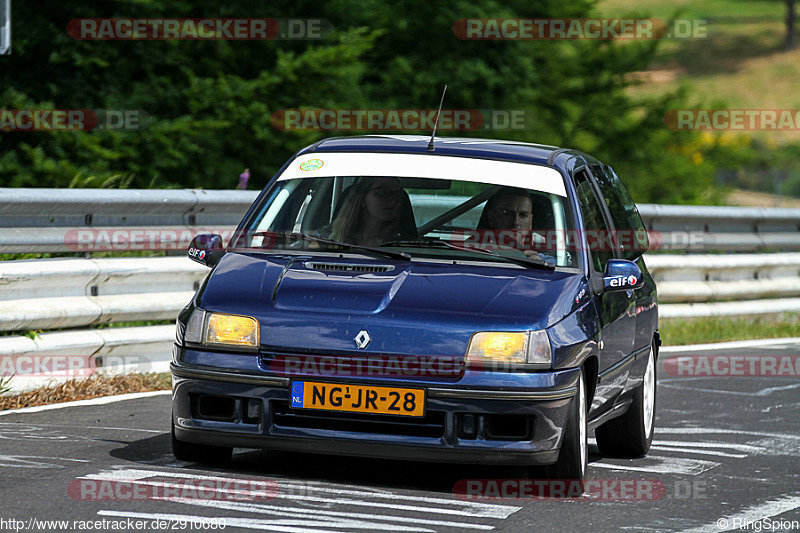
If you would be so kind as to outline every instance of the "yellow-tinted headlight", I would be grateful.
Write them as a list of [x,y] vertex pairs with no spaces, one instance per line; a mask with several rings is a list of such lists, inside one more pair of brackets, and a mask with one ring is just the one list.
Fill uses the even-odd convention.
[[213,313],[209,313],[206,330],[204,338],[204,342],[210,344],[221,344],[228,345],[258,347],[259,343],[259,328],[258,321],[251,317]]
[[552,367],[552,350],[547,333],[543,330],[522,332],[479,332],[474,334],[470,341],[466,359],[468,364],[474,364],[489,369],[501,370],[508,365],[515,367],[519,365],[527,369],[543,369]]
[[495,362],[526,363],[528,338],[527,332],[479,332],[472,337],[467,354],[467,360],[471,362]]

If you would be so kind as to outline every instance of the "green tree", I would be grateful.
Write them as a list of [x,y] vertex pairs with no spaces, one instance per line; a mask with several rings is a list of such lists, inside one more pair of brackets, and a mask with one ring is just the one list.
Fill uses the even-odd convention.
[[[77,0],[69,3],[46,0],[14,3],[14,55],[2,58],[2,108],[139,109],[152,118],[149,125],[139,131],[45,132],[0,132],[0,185],[17,187],[96,186],[233,188],[243,168],[251,168],[251,186],[260,187],[295,150],[330,134],[325,132],[280,131],[270,123],[276,110],[300,108],[434,108],[445,83],[449,86],[445,106],[454,109],[525,110],[533,120],[526,130],[468,132],[464,135],[500,137],[583,149],[612,164],[632,189],[637,201],[696,202],[707,200],[713,169],[687,150],[692,134],[671,132],[662,124],[665,111],[684,104],[681,95],[636,102],[626,95],[628,73],[647,68],[656,47],[656,42],[566,41],[475,41],[458,39],[451,28],[458,19],[476,17],[591,17],[594,1],[578,0],[566,4],[553,0],[519,1],[383,2],[378,0],[280,1],[243,0],[228,4],[207,0],[161,2],[153,0]],[[293,41],[84,41],[71,39],[65,29],[71,19],[83,17],[201,17],[325,18],[335,29],[325,40]]]

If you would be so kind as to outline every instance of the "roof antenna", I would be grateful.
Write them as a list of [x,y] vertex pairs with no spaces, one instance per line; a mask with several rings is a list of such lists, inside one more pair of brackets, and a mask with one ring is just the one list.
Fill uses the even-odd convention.
[[447,85],[445,84],[441,98],[434,125],[433,132],[431,138],[427,147],[427,151],[431,152],[435,151],[434,144],[434,139],[438,122],[442,107],[444,97],[447,89]]

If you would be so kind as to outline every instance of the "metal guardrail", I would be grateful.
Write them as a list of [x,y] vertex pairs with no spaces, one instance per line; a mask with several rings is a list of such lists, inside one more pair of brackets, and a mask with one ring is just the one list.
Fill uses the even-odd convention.
[[[171,320],[194,293],[209,270],[183,257],[149,258],[63,259],[12,261],[0,262],[0,331],[40,330],[81,327],[141,320]],[[778,253],[774,254],[707,255],[649,255],[645,260],[658,285],[662,316],[676,316],[671,305],[735,301],[739,306],[695,305],[691,315],[718,314],[730,307],[730,314],[765,313],[771,309],[755,308],[742,303],[753,300],[800,298],[800,253]],[[796,301],[792,310],[800,310],[800,300]]]
[[[660,250],[691,252],[672,255],[651,252],[645,259],[659,286],[660,317],[728,315],[800,310],[800,253],[790,253],[800,249],[800,209],[643,205],[638,207],[652,236],[660,236]],[[158,250],[183,250],[193,235],[208,231],[232,231],[258,193],[249,191],[30,189],[0,189],[0,253],[60,252],[125,249]],[[116,322],[172,319],[192,295],[208,270],[182,256],[150,258],[89,258],[0,261],[0,331],[37,330],[87,327]],[[0,372],[21,357],[69,356],[88,360],[92,369],[125,372],[132,370],[164,370],[171,356],[174,329],[173,325],[74,330],[43,333],[37,337],[13,336],[0,337]],[[463,198],[428,195],[415,199],[419,221],[428,220],[460,202]],[[17,376],[11,385],[16,389],[39,384],[47,377],[34,374]],[[774,250],[782,253],[760,254],[746,253],[715,255],[700,252],[715,251],[751,252],[757,250]],[[464,225],[477,222],[465,214]]]
[[719,251],[736,252],[800,250],[800,208],[766,208],[715,206],[690,206],[642,204],[637,207],[651,235],[661,236],[660,251]]
[[[104,250],[122,249],[132,240],[137,250],[179,249],[185,246],[192,235],[211,229],[218,232],[233,229],[257,195],[257,191],[205,190],[105,190],[83,189],[20,189],[0,188],[0,253],[58,252]],[[639,204],[639,210],[660,251],[721,251],[736,252],[800,250],[800,208],[762,208],[715,206],[686,206]],[[415,201],[418,222],[428,220],[466,199],[458,196],[418,195]],[[461,222],[477,222],[476,213],[463,215]]]
[[237,224],[257,195],[256,191],[184,189],[64,189],[0,188],[0,227],[62,227],[71,228],[105,226],[167,226]]
[[0,262],[0,331],[38,330],[79,327],[121,322],[174,319],[179,309],[189,301],[207,273],[208,269],[183,257],[157,257],[151,258],[63,259],[8,261]]
[[233,230],[257,195],[258,191],[204,190],[191,189],[175,190],[34,189],[0,188],[0,253],[77,252],[119,250],[145,250],[184,249],[194,235],[208,231],[219,233]]
[[668,255],[649,255],[645,262],[658,284],[659,303],[680,303],[791,297],[800,296],[800,253],[775,253],[777,254],[709,255],[680,256]]

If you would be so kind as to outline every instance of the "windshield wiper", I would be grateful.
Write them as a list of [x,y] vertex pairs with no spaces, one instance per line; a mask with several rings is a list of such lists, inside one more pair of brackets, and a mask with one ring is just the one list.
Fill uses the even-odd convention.
[[382,243],[382,246],[404,246],[430,248],[448,248],[462,251],[473,252],[500,258],[526,266],[533,266],[552,270],[556,267],[555,263],[545,260],[540,257],[518,257],[497,253],[486,249],[460,246],[438,239],[425,239],[421,240],[399,240]]
[[335,246],[340,246],[352,249],[365,251],[378,256],[407,261],[411,259],[411,255],[406,252],[397,252],[364,245],[360,245],[338,241],[310,235],[298,232],[280,232],[262,231],[260,232],[254,232],[252,236],[297,238],[308,241]]

